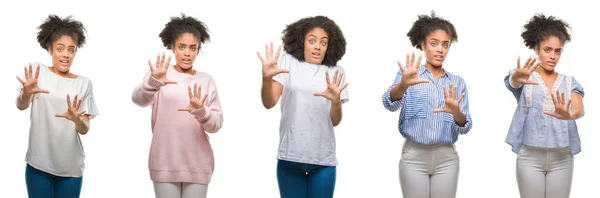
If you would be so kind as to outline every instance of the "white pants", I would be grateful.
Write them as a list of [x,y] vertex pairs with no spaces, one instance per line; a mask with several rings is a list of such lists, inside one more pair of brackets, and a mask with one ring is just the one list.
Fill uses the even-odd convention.
[[523,146],[518,154],[516,172],[519,191],[522,198],[569,198],[573,174],[574,163],[573,156],[568,148],[541,148],[537,147]]
[[399,174],[403,197],[410,198],[455,198],[456,192],[458,182],[459,168],[459,157],[453,144],[448,144],[428,146],[419,144],[407,139],[404,144],[401,158],[399,166]]
[[181,182],[172,182],[166,183],[158,182],[154,182],[154,189],[156,198],[206,198],[207,195],[208,185],[204,184],[189,183]]

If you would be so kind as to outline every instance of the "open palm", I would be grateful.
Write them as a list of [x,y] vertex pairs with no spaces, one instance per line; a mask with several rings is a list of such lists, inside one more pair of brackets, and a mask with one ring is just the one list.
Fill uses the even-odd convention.
[[325,91],[319,93],[315,93],[314,96],[321,96],[326,98],[332,101],[333,102],[337,102],[341,101],[341,99],[340,95],[341,91],[347,87],[349,83],[345,83],[344,85],[340,87],[341,81],[343,77],[344,74],[342,72],[338,77],[339,70],[337,70],[334,75],[333,82],[330,81],[330,77],[329,76],[328,71],[326,71],[326,77],[327,87]]

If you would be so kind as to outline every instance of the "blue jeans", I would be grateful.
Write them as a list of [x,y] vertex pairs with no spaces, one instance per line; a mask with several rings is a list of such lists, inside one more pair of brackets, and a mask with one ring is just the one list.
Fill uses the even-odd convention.
[[36,169],[28,164],[27,163],[25,176],[26,178],[26,185],[29,198],[79,198],[81,190],[82,182],[82,177],[77,178],[71,177],[65,177],[55,176],[37,169]]
[[277,176],[280,194],[281,198],[333,198],[336,176],[336,166],[325,166],[294,162],[282,160],[278,160],[277,169]]

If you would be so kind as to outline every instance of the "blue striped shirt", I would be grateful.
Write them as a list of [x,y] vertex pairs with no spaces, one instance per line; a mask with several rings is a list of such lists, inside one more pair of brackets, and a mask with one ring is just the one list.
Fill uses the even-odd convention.
[[[452,74],[447,71],[435,82],[433,75],[426,67],[420,66],[418,70],[418,76],[422,79],[428,79],[430,83],[423,83],[412,86],[407,89],[401,99],[394,101],[391,100],[390,93],[393,87],[400,82],[402,75],[399,71],[393,83],[382,96],[382,100],[384,107],[390,111],[394,112],[401,108],[398,126],[398,128],[403,137],[421,144],[430,145],[450,143],[456,142],[458,138],[458,134],[465,134],[469,132],[472,127],[472,120],[469,113],[468,96],[466,85],[462,77]],[[455,121],[453,115],[446,113],[434,113],[434,109],[442,108],[444,105],[444,99],[443,86],[449,87],[450,82],[453,86],[457,86],[457,100],[464,92],[465,96],[460,103],[461,110],[466,117],[466,122],[464,126],[459,126]]]

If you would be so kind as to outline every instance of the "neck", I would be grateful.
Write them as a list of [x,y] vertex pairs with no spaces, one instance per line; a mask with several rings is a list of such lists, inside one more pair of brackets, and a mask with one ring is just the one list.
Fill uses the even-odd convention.
[[57,69],[53,66],[49,68],[50,71],[62,77],[67,78],[74,78],[77,77],[73,74],[69,72],[71,71],[62,72]]
[[174,68],[175,68],[175,70],[181,73],[185,73],[188,74],[193,75],[195,74],[195,70],[193,70],[193,67],[187,68],[189,69],[185,69],[176,64]]
[[540,65],[536,70],[536,72],[537,72],[542,76],[552,76],[556,74],[557,73],[553,70],[551,71],[543,69]]
[[425,67],[436,76],[440,76],[444,74],[444,70],[443,70],[442,66],[434,66],[428,62],[426,62]]

